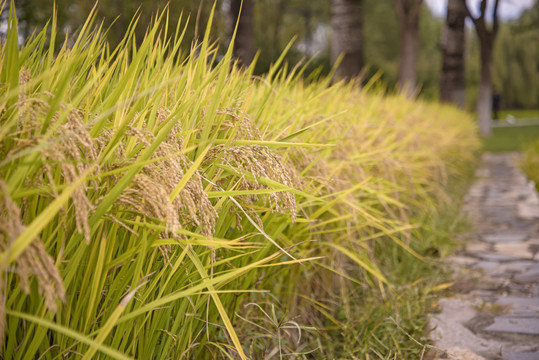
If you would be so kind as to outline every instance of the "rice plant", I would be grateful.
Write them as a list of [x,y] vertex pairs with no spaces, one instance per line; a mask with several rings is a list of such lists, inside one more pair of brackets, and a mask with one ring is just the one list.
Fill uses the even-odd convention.
[[[396,351],[375,348],[377,323],[367,329],[368,322],[353,316],[369,309],[368,303],[390,304],[404,287],[397,272],[404,262],[419,269],[427,261],[419,251],[425,246],[423,216],[452,200],[446,188],[473,161],[479,145],[471,116],[453,108],[382,94],[376,78],[362,88],[357,82],[331,84],[330,78],[303,83],[303,68],[283,64],[284,54],[263,78],[252,76],[252,67],[243,70],[235,66],[230,47],[219,62],[209,32],[185,54],[180,48],[186,29],[180,24],[174,33],[166,33],[167,11],[158,15],[142,41],[135,41],[136,17],[117,48],[107,46],[102,28],[92,13],[75,38],[66,40],[60,49],[53,48],[57,32],[55,21],[19,48],[16,17],[11,9],[7,39],[2,43],[0,85],[0,277],[0,353],[4,359],[80,357],[126,359],[231,358],[388,356]],[[329,344],[333,332],[346,336],[361,328],[366,329],[359,345]]]

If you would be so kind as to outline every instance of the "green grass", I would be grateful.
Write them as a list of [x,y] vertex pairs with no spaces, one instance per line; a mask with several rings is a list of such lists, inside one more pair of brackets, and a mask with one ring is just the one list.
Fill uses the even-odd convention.
[[[500,127],[495,127],[491,136],[482,140],[485,151],[494,152],[517,151],[522,151],[539,138],[539,122],[535,121],[528,121],[525,119],[539,119],[539,110],[529,109],[525,110],[504,110],[499,112],[499,118],[504,120],[500,120]],[[505,119],[509,119],[509,122]]]
[[509,116],[511,116],[517,119],[534,118],[539,118],[539,109],[515,109],[511,110],[503,110],[499,111],[499,118],[501,119],[505,119]]
[[11,13],[7,39],[0,51],[0,296],[6,303],[0,309],[0,355],[6,359],[56,359],[64,357],[165,359],[278,358],[419,358],[427,346],[423,333],[425,315],[442,278],[436,257],[448,253],[457,218],[444,207],[459,202],[460,195],[449,190],[474,162],[480,145],[471,116],[447,105],[410,100],[403,96],[384,96],[375,80],[361,88],[356,81],[331,83],[330,77],[307,83],[303,81],[303,68],[282,64],[284,54],[265,77],[252,77],[252,70],[234,67],[230,47],[218,64],[212,65],[219,50],[211,47],[209,30],[189,54],[181,51],[184,27],[171,34],[163,33],[160,24],[167,21],[167,12],[160,13],[142,41],[134,38],[133,27],[116,49],[109,48],[92,16],[74,40],[57,50],[46,46],[55,43],[55,21],[19,49],[15,14]]
[[483,142],[485,151],[493,152],[516,151],[523,151],[528,146],[539,138],[539,125],[535,125],[531,126],[505,127],[494,128],[491,136],[482,140]]

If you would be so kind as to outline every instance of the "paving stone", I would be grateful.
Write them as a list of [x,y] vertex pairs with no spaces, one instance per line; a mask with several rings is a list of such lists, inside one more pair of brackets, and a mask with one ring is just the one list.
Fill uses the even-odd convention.
[[[494,220],[507,221],[508,217],[513,215],[516,211],[516,203],[515,205],[507,206],[502,206],[483,208],[481,212],[486,217],[490,219],[488,220]],[[504,241],[506,240],[501,240]]]
[[484,191],[482,187],[478,187],[478,188],[473,190],[471,189],[468,194],[465,198],[466,203],[477,202],[484,196],[483,191]]
[[534,189],[528,189],[528,191],[527,192],[523,192],[522,202],[525,203],[530,206],[539,207],[539,196],[535,191]]
[[449,360],[486,360],[485,358],[467,349],[463,348],[455,347],[454,347],[447,349],[445,352],[445,358]]
[[[529,289],[527,286],[520,284],[514,283],[516,282],[512,282],[506,285],[509,290],[512,290],[512,293],[525,294],[527,294]],[[504,295],[507,296],[507,294]]]
[[447,261],[457,265],[464,266],[469,266],[476,263],[478,260],[475,258],[467,256],[455,255],[456,256],[451,256],[447,258]]
[[539,353],[537,352],[533,353],[529,352],[509,352],[505,353],[504,351],[503,355],[503,359],[506,360],[539,360]]
[[539,218],[539,206],[535,204],[531,204],[526,202],[519,202],[517,205],[517,209],[519,217],[525,219],[535,219]]
[[527,241],[527,244],[528,242],[530,252],[534,253],[535,254],[539,253],[539,239],[534,238]]
[[432,316],[429,323],[429,328],[433,329],[430,336],[435,342],[437,347],[441,349],[447,349],[455,347],[469,349],[473,352],[478,353],[499,351],[501,345],[497,342],[484,339],[476,335],[465,326],[463,324],[473,318],[477,312],[469,302],[456,298],[451,299],[441,299],[439,303],[441,313]]
[[530,182],[528,178],[522,172],[517,169],[516,170],[517,177],[518,176],[516,180],[520,186],[521,185],[526,186],[535,191],[535,187],[530,187]]
[[526,298],[524,297],[508,296],[505,297],[501,297],[497,299],[496,303],[503,305],[507,305],[510,307],[508,311],[513,315],[532,317],[539,317],[539,298],[534,297]]
[[486,252],[490,250],[490,246],[488,243],[482,242],[475,242],[467,244],[466,243],[465,250],[468,254],[469,253]]
[[509,255],[517,257],[526,258],[532,258],[532,254],[529,250],[529,244],[525,242],[521,242],[517,243],[499,243],[495,244],[494,249],[497,252],[501,254]]
[[523,219],[517,218],[516,217],[509,220],[512,230],[516,232],[532,234],[534,230],[530,231],[530,229],[534,224],[536,222]]
[[473,269],[482,270],[484,271],[499,270],[500,267],[500,263],[499,262],[487,261],[480,261],[470,267]]
[[532,267],[527,271],[523,273],[519,274],[514,277],[514,280],[520,283],[538,283],[539,281],[539,270],[538,268],[534,268]]
[[480,253],[474,254],[474,255],[483,260],[489,261],[502,262],[506,262],[520,260],[521,258],[514,256],[504,254],[494,253],[490,253],[484,252],[486,253]]
[[475,171],[475,176],[481,178],[490,178],[491,174],[490,170],[487,168],[479,168],[479,169]]
[[535,185],[533,182],[529,182],[527,185],[527,192],[524,193],[527,195],[527,196],[525,201],[531,204],[539,205],[539,195],[535,190]]
[[504,266],[505,270],[512,273],[521,273],[526,271],[532,267],[535,263],[534,261],[530,260],[518,260],[520,261],[516,261],[505,263]]
[[[491,243],[506,242],[520,242],[525,241],[529,234],[517,232],[508,232],[506,233],[500,233],[484,235],[482,236],[484,240]],[[505,218],[507,218],[507,214],[504,214]]]
[[484,203],[485,206],[494,207],[513,207],[514,205],[514,200],[510,199],[501,198],[498,198],[494,199],[487,199]]
[[503,355],[503,359],[506,360],[539,360],[539,352],[504,352]]
[[[468,286],[454,286],[457,295],[453,298],[440,300],[441,313],[431,318],[435,344],[446,351],[444,358],[468,360],[480,355],[491,360],[504,358],[510,360],[539,360],[539,220],[539,195],[517,166],[523,155],[517,153],[483,154],[481,167],[477,171],[478,178],[469,190],[462,210],[473,224],[475,231],[466,238],[468,242],[462,252],[452,262],[458,273],[469,277],[458,280]],[[468,276],[474,272],[464,272],[463,267],[478,269],[484,271],[479,280]],[[501,312],[476,311],[485,304],[492,306],[492,311],[499,309]]]
[[497,299],[497,303],[504,304],[515,304],[523,306],[535,307],[539,312],[539,299],[531,297],[524,297],[508,296],[504,296],[506,297],[501,297]]
[[484,298],[486,298],[494,296],[496,294],[492,291],[488,290],[475,290],[471,292],[474,296],[478,296]]
[[517,199],[521,195],[522,191],[520,188],[516,187],[511,187],[511,188],[505,191],[504,193],[504,197],[506,198]]
[[514,333],[532,335],[539,335],[539,317],[535,318],[506,317],[497,317],[494,319],[494,323],[484,329],[485,331],[494,332]]

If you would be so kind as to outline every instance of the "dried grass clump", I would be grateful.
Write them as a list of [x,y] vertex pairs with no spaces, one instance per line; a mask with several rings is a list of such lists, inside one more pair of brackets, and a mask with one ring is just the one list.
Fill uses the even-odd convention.
[[[15,266],[13,271],[19,276],[20,282],[20,287],[26,294],[30,294],[30,276],[34,275],[37,281],[39,292],[45,299],[45,305],[51,311],[56,312],[56,308],[55,299],[65,302],[65,290],[58,270],[55,265],[53,258],[47,254],[43,244],[38,237],[16,258]],[[21,217],[21,213],[20,209],[17,205],[9,196],[9,190],[6,184],[0,179],[0,192],[3,194],[0,197],[0,248],[8,254],[11,243],[25,230]],[[9,269],[1,269],[0,284],[0,298],[2,302],[6,299],[4,293],[6,289],[4,272]],[[3,338],[4,327],[5,321],[5,306],[0,306],[0,342]]]
[[[246,172],[251,173],[254,177],[256,181],[249,181],[243,175],[239,182],[236,189],[245,190],[253,190],[268,189],[270,188],[259,183],[259,178],[266,178],[280,183],[288,187],[293,187],[293,169],[284,167],[279,157],[270,151],[267,147],[255,145],[245,145],[226,147],[223,145],[218,145],[209,150],[206,162],[216,159],[223,162],[241,173]],[[268,196],[270,207],[274,211],[290,214],[294,222],[296,218],[296,206],[294,194],[286,191],[270,193]],[[257,202],[260,197],[255,194],[242,196],[246,203],[253,204]]]

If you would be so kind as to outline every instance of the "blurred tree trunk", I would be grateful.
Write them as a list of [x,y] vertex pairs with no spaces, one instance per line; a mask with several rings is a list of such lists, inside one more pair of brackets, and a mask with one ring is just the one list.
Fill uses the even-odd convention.
[[253,59],[255,51],[254,36],[254,26],[253,22],[254,14],[254,5],[253,0],[231,0],[230,6],[232,34],[237,22],[238,22],[238,26],[233,51],[233,56],[238,59],[241,65],[245,66],[249,66]]
[[394,3],[399,23],[400,35],[400,48],[399,57],[398,80],[399,88],[410,96],[416,87],[417,71],[417,62],[419,47],[419,17],[423,0],[394,0]]
[[359,75],[363,66],[363,48],[362,29],[363,25],[362,12],[362,0],[332,0],[332,18],[331,22],[333,31],[333,38],[331,46],[331,55],[333,65],[340,55],[345,54],[335,74],[336,78],[341,79],[349,79]]
[[272,46],[271,53],[274,59],[278,58],[282,50],[280,44],[280,32],[282,29],[283,19],[282,15],[286,13],[287,9],[287,0],[279,0],[276,5],[277,11],[277,16],[274,21],[273,33],[271,42]]
[[124,14],[124,7],[123,0],[114,0],[114,9],[118,17],[117,17],[114,25],[116,29],[114,43],[117,44],[123,39],[126,33],[127,28],[126,23],[126,14]]
[[467,15],[465,6],[461,0],[448,0],[446,22],[442,34],[442,69],[440,81],[440,101],[452,103],[462,108],[465,106],[465,60],[464,56],[465,44],[465,19]]
[[[477,105],[477,110],[479,122],[479,127],[481,135],[485,136],[489,136],[492,131],[491,119],[492,107],[492,83],[491,74],[493,61],[492,57],[495,39],[499,28],[499,21],[497,13],[499,0],[495,0],[493,10],[491,30],[487,28],[486,20],[487,0],[481,0],[480,7],[480,13],[477,18],[473,17],[468,8],[466,7],[467,15],[472,19],[480,44],[480,61],[481,67],[480,74],[479,91]],[[466,6],[466,0],[460,1]]]

